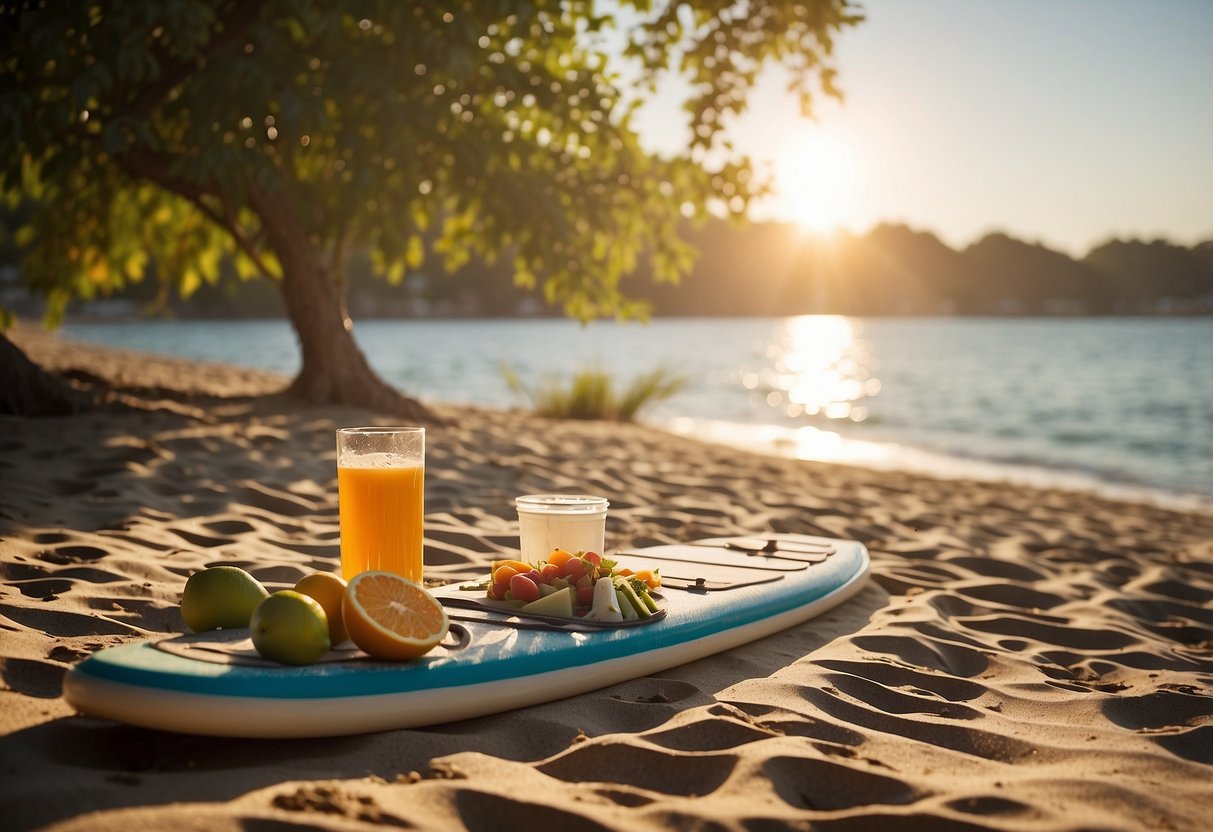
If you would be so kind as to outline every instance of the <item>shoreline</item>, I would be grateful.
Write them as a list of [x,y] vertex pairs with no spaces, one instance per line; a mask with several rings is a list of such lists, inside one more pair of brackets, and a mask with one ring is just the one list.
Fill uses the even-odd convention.
[[553,828],[648,832],[677,828],[953,829],[1058,832],[1160,828],[1196,832],[1207,824],[1209,771],[1213,763],[1213,517],[1083,494],[756,455],[636,425],[552,421],[513,411],[441,407],[457,422],[427,431],[426,572],[435,581],[475,576],[518,546],[513,496],[574,488],[609,495],[608,550],[707,537],[789,532],[861,540],[872,553],[873,580],[858,596],[818,619],[692,664],[557,702],[432,728],[327,740],[242,741],[149,732],[74,715],[59,696],[64,670],[97,649],[184,631],[177,605],[186,576],[208,565],[230,562],[277,586],[339,564],[333,430],[339,425],[386,423],[379,414],[343,407],[307,407],[271,394],[287,381],[275,374],[76,344],[38,333],[15,339],[45,366],[81,369],[112,382],[123,408],[40,420],[0,419],[0,772],[0,801],[12,829],[120,830],[367,827],[374,822],[427,829],[479,828],[540,822]]
[[[897,472],[947,480],[976,480],[1048,491],[1055,490],[1085,493],[1121,502],[1140,503],[1183,512],[1213,514],[1213,494],[1180,491],[1127,482],[1115,482],[1085,471],[944,453],[900,443],[848,438],[827,430],[810,427],[792,428],[777,425],[736,423],[690,417],[677,417],[654,427],[692,438],[741,450],[792,460],[853,466],[879,471]],[[805,434],[811,435],[808,442],[800,437]]]

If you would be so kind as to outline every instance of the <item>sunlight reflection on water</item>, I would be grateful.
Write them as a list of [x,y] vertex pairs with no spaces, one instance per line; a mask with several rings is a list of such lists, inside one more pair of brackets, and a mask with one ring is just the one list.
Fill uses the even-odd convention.
[[747,371],[742,378],[743,385],[764,392],[766,403],[791,418],[821,416],[828,420],[864,421],[868,416],[868,407],[862,402],[880,393],[880,381],[872,375],[877,367],[866,342],[861,338],[862,324],[857,320],[840,316],[806,315],[786,319],[774,333],[766,351],[766,358],[771,364],[759,371]]

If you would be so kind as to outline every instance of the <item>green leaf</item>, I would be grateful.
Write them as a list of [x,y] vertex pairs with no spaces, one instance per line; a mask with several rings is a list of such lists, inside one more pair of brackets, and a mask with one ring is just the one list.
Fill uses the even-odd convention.
[[411,235],[408,240],[407,245],[406,262],[410,268],[417,269],[421,267],[424,261],[424,241],[419,235]]
[[196,268],[187,268],[182,271],[178,284],[178,288],[180,295],[183,299],[187,299],[195,293],[201,286],[203,282],[202,276]]

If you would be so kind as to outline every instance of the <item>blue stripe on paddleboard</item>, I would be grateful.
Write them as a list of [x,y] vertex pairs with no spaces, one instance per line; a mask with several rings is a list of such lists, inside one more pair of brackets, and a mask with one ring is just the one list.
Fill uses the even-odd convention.
[[668,590],[669,614],[655,624],[585,633],[510,630],[509,651],[504,650],[500,639],[487,640],[488,632],[502,633],[500,626],[463,623],[473,634],[472,645],[454,655],[423,658],[409,663],[327,663],[298,668],[261,668],[233,666],[191,660],[162,651],[146,643],[110,648],[89,658],[75,668],[76,672],[140,687],[221,696],[284,699],[322,699],[407,692],[486,683],[563,670],[691,642],[785,612],[818,599],[839,588],[863,568],[863,548],[854,543],[821,563],[779,582],[701,595]]

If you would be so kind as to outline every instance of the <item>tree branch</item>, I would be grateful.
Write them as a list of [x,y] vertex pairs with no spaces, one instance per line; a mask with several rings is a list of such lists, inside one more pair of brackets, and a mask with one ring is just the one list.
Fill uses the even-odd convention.
[[[133,176],[147,180],[176,195],[186,199],[215,224],[230,233],[238,246],[250,259],[258,270],[267,278],[274,278],[275,274],[265,262],[259,249],[244,227],[232,213],[226,201],[216,193],[211,193],[199,186],[169,174],[167,158],[142,150],[131,150],[116,157],[121,165]],[[217,199],[222,207],[221,212],[207,203],[206,197]]]

